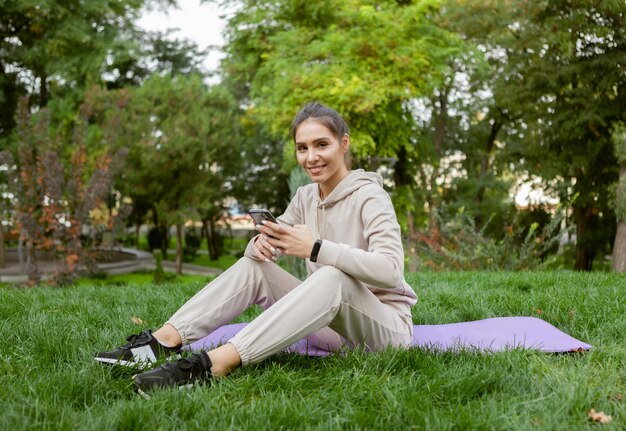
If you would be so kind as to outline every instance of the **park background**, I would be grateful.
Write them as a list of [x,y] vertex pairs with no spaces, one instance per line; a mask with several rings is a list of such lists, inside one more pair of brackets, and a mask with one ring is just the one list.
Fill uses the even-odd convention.
[[181,273],[185,250],[193,260],[202,240],[212,261],[224,254],[224,237],[232,236],[232,216],[258,205],[280,214],[297,187],[308,181],[295,163],[288,133],[289,120],[306,101],[319,100],[343,113],[351,127],[354,167],[380,172],[391,195],[406,239],[407,269],[522,269],[550,265],[567,269],[626,269],[625,191],[619,185],[620,168],[624,166],[624,5],[620,2],[416,2],[211,2],[214,12],[223,7],[224,41],[219,68],[209,72],[202,64],[212,46],[201,48],[171,30],[147,31],[135,23],[149,9],[167,11],[175,1],[88,2],[79,6],[53,2],[6,3],[3,13],[2,72],[2,154],[0,266],[5,266],[5,247],[19,245],[21,267],[32,283],[42,278],[36,260],[53,259],[57,283],[72,283],[78,268],[99,272],[92,249],[120,245],[142,248],[141,232],[149,233],[148,251],[159,248],[166,259],[171,242],[175,243],[176,272]]
[[[212,423],[207,417],[197,420],[210,396],[213,414],[236,427],[264,424],[333,428],[406,426],[416,419],[421,429],[587,427],[590,407],[612,411],[618,426],[624,425],[624,273],[626,266],[626,5],[621,0],[491,1],[432,0],[206,1],[225,16],[219,67],[210,71],[202,64],[210,50],[167,30],[149,31],[137,24],[148,8],[167,11],[175,0],[4,1],[0,7],[0,217],[0,271],[17,259],[29,290],[14,284],[2,285],[2,380],[14,391],[2,398],[7,407],[2,422],[8,427],[101,427],[132,428],[144,423],[158,424],[177,413],[180,427]],[[99,347],[140,326],[157,325],[211,276],[183,277],[185,263],[223,271],[240,256],[251,233],[244,210],[262,206],[280,214],[297,188],[309,180],[296,164],[288,127],[299,107],[316,99],[338,110],[349,123],[354,167],[380,172],[394,203],[405,241],[407,278],[421,297],[415,323],[444,323],[503,315],[536,315],[596,347],[588,355],[549,357],[520,351],[499,355],[400,353],[332,359],[333,367],[290,357],[278,358],[260,367],[264,377],[256,381],[252,371],[243,371],[216,389],[202,388],[192,394],[189,408],[168,407],[162,415],[150,416],[153,407],[178,399],[173,391],[139,407],[128,384],[90,365],[80,365]],[[103,270],[113,253],[131,249],[149,254],[156,268],[144,273],[112,276]],[[302,263],[286,258],[280,264],[302,276]],[[31,380],[24,383],[16,360],[28,367]],[[333,392],[334,408],[319,402]],[[375,415],[381,409],[405,412],[394,415]],[[419,387],[419,404],[407,403]],[[162,271],[169,260],[177,276]],[[372,388],[382,388],[382,396],[370,398]],[[355,384],[353,394],[345,393],[346,381]],[[267,390],[280,399],[278,403],[265,397]],[[229,391],[241,397],[233,406]],[[326,380],[315,380],[320,366]]]

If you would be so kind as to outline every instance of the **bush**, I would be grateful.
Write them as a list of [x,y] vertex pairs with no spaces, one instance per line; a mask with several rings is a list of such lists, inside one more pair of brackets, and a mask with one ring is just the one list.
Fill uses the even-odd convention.
[[184,242],[185,244],[183,248],[183,262],[191,262],[195,260],[198,251],[201,245],[201,238],[196,234],[195,230],[190,230],[185,233]]
[[153,275],[153,283],[156,285],[162,284],[165,282],[172,281],[175,277],[175,275],[166,273],[163,268],[162,263],[163,256],[161,250],[155,249],[153,253],[155,260],[155,269]]
[[121,242],[124,247],[132,248],[137,246],[136,241],[136,237],[134,233],[127,233],[121,237],[119,241]]
[[[167,227],[163,226],[153,227],[148,233],[147,239],[150,252],[151,251],[157,249],[163,250],[169,248],[170,242],[170,236]],[[163,242],[165,239],[165,245]]]
[[560,226],[566,212],[561,208],[543,228],[535,221],[526,227],[523,222],[519,228],[511,226],[506,227],[503,239],[494,239],[485,234],[488,223],[481,229],[477,229],[473,219],[461,209],[451,220],[444,220],[438,216],[440,232],[429,235],[420,235],[416,248],[423,267],[438,270],[524,270],[545,268],[558,248],[558,242],[564,233]]

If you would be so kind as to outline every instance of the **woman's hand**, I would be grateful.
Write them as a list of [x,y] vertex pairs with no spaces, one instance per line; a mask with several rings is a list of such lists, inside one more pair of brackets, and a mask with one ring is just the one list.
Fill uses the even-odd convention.
[[315,241],[310,231],[306,225],[295,225],[292,227],[279,225],[265,220],[259,229],[262,233],[265,240],[269,245],[270,248],[283,253],[301,258],[309,258]]
[[[253,246],[256,256],[260,259],[268,262],[272,261],[276,261],[279,250],[278,250],[270,244],[269,240],[265,234],[261,233],[257,238],[253,244]],[[256,226],[258,230],[262,232],[260,228],[262,226]]]

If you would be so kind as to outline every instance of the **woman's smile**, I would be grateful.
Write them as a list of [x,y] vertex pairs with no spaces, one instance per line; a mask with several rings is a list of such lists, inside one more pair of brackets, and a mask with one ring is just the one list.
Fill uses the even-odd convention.
[[315,165],[317,166],[312,166],[308,167],[309,173],[312,175],[319,175],[322,171],[326,165]]

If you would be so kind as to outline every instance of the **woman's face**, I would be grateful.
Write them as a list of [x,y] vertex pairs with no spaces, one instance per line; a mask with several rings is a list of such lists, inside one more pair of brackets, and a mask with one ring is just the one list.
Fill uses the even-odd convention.
[[349,138],[346,134],[340,141],[327,127],[313,119],[307,119],[298,126],[295,135],[295,148],[298,162],[310,176],[313,182],[319,183],[328,193],[349,173],[343,158],[349,147]]

